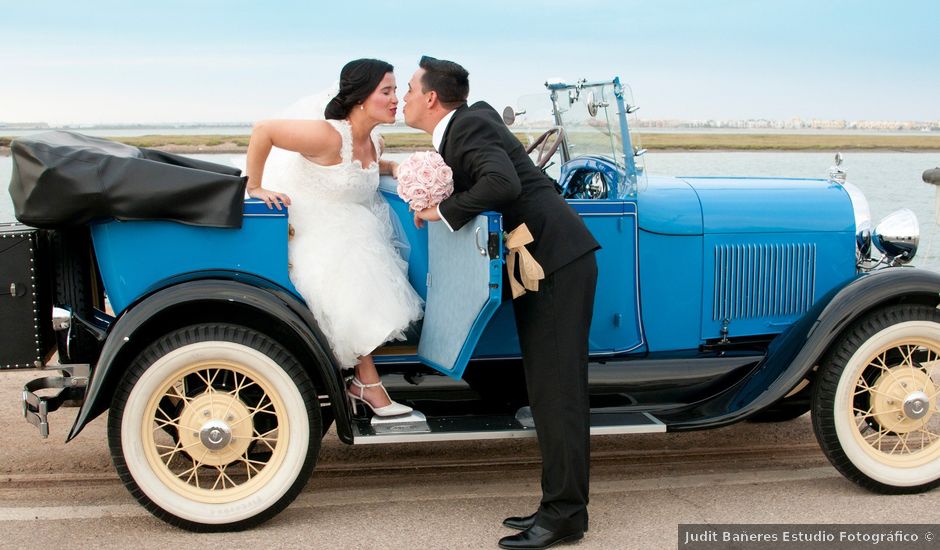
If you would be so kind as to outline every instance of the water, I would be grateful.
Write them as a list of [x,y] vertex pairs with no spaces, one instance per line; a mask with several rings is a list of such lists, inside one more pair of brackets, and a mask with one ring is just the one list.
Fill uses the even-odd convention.
[[167,126],[163,127],[131,126],[123,126],[109,127],[105,126],[85,127],[69,127],[38,129],[13,129],[0,127],[0,136],[17,137],[53,130],[63,130],[77,132],[94,137],[137,137],[147,135],[250,135],[253,127],[249,124],[234,124],[223,126]]
[[[917,214],[921,228],[921,239],[915,265],[940,272],[940,229],[934,215],[934,187],[921,181],[923,170],[940,166],[940,153],[872,152],[851,152],[846,154],[843,166],[848,172],[848,180],[860,188],[868,198],[874,223],[897,208],[908,207]],[[668,175],[696,175],[825,177],[833,160],[833,153],[805,152],[652,152],[645,155],[648,173]],[[244,166],[244,155],[221,155],[191,155],[196,158],[240,166]],[[13,221],[13,209],[7,193],[1,193],[0,198],[0,221]],[[9,182],[12,162],[10,157],[0,157],[0,182]],[[403,158],[402,154],[388,156],[392,158]]]
[[[61,130],[79,132],[85,135],[100,137],[136,137],[148,135],[210,135],[247,136],[251,134],[252,124],[247,123],[241,124],[234,123],[225,125],[209,125],[199,126],[195,125],[163,126],[96,126],[84,127],[80,126],[60,127],[54,127],[38,129],[14,129],[0,126],[0,136],[11,137],[19,137],[46,131]],[[403,122],[398,122],[393,125],[383,125],[382,128],[389,132],[400,133],[417,133],[422,131],[406,126]]]
[[671,127],[637,127],[631,126],[631,133],[644,134],[711,134],[734,135],[740,134],[751,135],[812,135],[857,136],[912,136],[929,137],[939,135],[935,129],[927,132],[920,130],[889,130],[867,129],[834,129],[812,128],[738,128],[734,127],[722,128],[684,127],[677,128]]
[[[253,126],[249,123],[233,123],[224,125],[108,126],[74,126],[24,129],[16,129],[0,126],[0,136],[18,137],[46,131],[59,130],[73,131],[96,137],[136,137],[148,135],[250,135]],[[634,132],[641,134],[758,134],[792,135],[913,136],[936,136],[938,131],[926,132],[918,130],[832,129],[803,128],[797,129],[769,128],[749,128],[639,127]],[[417,133],[422,131],[409,127],[400,120],[392,125],[382,125],[388,132],[401,133]]]

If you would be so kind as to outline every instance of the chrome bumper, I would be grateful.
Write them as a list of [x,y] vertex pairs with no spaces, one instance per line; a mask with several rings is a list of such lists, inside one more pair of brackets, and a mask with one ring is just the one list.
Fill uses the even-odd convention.
[[[61,372],[61,376],[52,376],[35,379],[25,385],[22,394],[22,408],[25,419],[30,423],[38,427],[42,438],[47,438],[49,434],[48,413],[63,407],[79,407],[83,401],[91,366],[83,364],[55,367]],[[37,390],[58,389],[60,391],[51,394],[37,395]]]

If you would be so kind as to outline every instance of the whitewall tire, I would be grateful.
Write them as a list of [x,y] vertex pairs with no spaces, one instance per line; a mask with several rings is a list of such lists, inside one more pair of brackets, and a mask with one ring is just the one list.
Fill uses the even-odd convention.
[[922,305],[903,305],[883,308],[868,315],[847,330],[821,367],[813,397],[813,422],[817,438],[830,461],[844,475],[865,488],[882,493],[911,493],[924,491],[940,485],[940,310]]
[[320,444],[321,418],[314,386],[295,358],[275,340],[250,329],[233,325],[207,324],[183,328],[158,339],[140,354],[123,378],[115,394],[109,417],[109,443],[114,464],[128,489],[153,514],[171,524],[194,531],[240,530],[259,524],[285,508],[302,489],[314,468]]

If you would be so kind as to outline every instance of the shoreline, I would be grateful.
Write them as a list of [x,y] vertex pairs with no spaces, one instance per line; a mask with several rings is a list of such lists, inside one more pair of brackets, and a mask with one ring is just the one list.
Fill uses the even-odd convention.
[[[931,153],[940,152],[940,136],[892,136],[831,134],[821,135],[804,134],[794,135],[767,134],[648,133],[636,132],[634,136],[645,150],[660,152],[826,152],[847,151],[920,152]],[[104,138],[134,146],[151,148],[178,154],[244,154],[247,150],[249,135],[146,135],[130,137],[125,136]],[[431,149],[430,136],[414,133],[385,133],[386,152],[403,153]],[[9,156],[11,137],[0,136],[0,156]],[[524,142],[536,136],[518,132],[517,136]],[[599,133],[594,136],[600,144],[607,139]]]

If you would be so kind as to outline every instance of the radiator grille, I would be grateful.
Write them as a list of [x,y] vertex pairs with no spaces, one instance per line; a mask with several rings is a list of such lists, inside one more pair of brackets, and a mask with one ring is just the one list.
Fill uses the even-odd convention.
[[815,291],[816,257],[816,245],[812,243],[792,243],[788,244],[753,244],[719,245],[715,246],[715,285],[713,305],[713,321],[797,315],[807,311],[812,304]]

